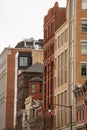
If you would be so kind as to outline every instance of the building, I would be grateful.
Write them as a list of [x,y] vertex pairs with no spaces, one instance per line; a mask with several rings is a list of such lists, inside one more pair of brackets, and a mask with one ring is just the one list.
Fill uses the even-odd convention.
[[87,80],[83,83],[85,84],[78,84],[80,83],[76,84],[74,91],[75,96],[76,100],[75,102],[76,104],[76,130],[86,130],[87,128]]
[[[59,27],[58,25],[56,30],[54,30],[55,34],[52,36],[51,34],[49,38],[50,30],[49,24],[53,17],[51,14],[49,18],[47,15],[48,19],[48,22],[47,20],[45,25],[45,19],[44,22],[44,47],[43,45],[44,51],[44,107],[46,110],[48,106],[49,108],[49,103],[54,109],[54,115],[59,115],[57,116],[56,117],[56,129],[70,129],[71,125],[70,118],[71,118],[69,106],[72,106],[72,128],[76,130],[76,121],[75,106],[76,108],[75,101],[73,91],[77,82],[83,84],[84,81],[87,77],[87,51],[86,47],[87,41],[87,0],[67,0],[67,3],[65,11],[64,9],[65,15],[61,18],[63,19],[64,17],[64,21],[58,20],[62,23]],[[62,16],[60,12],[58,13],[57,11],[57,15]],[[51,43],[55,43],[51,45],[55,45],[51,48],[50,49]],[[48,14],[51,12],[52,8],[51,7]],[[47,27],[48,31],[45,31]],[[46,41],[46,39],[48,35],[48,39]],[[55,4],[58,9],[56,2]],[[56,104],[55,108],[53,106]],[[67,107],[60,106],[63,105]]]
[[[41,108],[42,104],[42,101],[40,100],[35,100],[32,96],[28,96],[30,97],[26,98],[25,103],[25,109],[23,110],[22,119],[22,129],[25,130],[25,129],[32,130],[41,130],[42,126],[41,128],[43,122],[42,117],[42,115],[41,116],[40,117],[40,112],[41,110],[41,114],[42,114],[42,106]],[[39,113],[39,119],[38,116],[38,111]]]
[[[41,82],[42,83],[41,79],[43,79],[43,65],[40,63],[38,62],[34,64],[28,68],[18,75],[18,82],[17,89],[18,87],[17,91],[18,89],[17,93],[18,97],[17,98],[17,116],[16,120],[17,122],[16,126],[17,130],[22,130],[22,119],[23,111],[25,108],[25,99],[28,98],[29,94],[31,95],[29,96],[33,96],[33,98],[40,100],[44,99],[42,97],[42,86]],[[37,77],[39,78],[34,78]],[[35,90],[35,94],[34,92]],[[41,94],[40,92],[41,90]]]
[[[58,28],[65,22],[66,18],[66,10],[65,8],[61,8],[59,7],[57,2],[56,2],[53,8],[50,8],[47,15],[44,18],[44,42],[43,46],[44,52],[44,71],[43,84],[44,82],[43,89],[43,94],[44,106],[44,110],[48,109],[49,105],[51,105],[51,107],[54,103],[55,98],[54,93],[54,51],[55,37],[55,33]],[[46,110],[46,114],[44,113],[46,115],[46,122],[50,121],[52,117],[53,120],[54,119],[52,115],[50,113],[47,118],[47,112]],[[50,129],[54,128],[54,126],[50,124],[48,128],[48,125],[45,125],[47,126],[43,129]]]
[[70,129],[71,126],[70,121],[71,116],[70,114],[70,110],[67,106],[68,106],[72,105],[72,128],[75,129],[76,129],[76,125],[75,124],[76,120],[75,107],[75,101],[73,91],[74,87],[75,89],[75,84],[79,82],[79,83],[83,83],[86,78],[86,64],[87,60],[86,46],[85,46],[87,42],[87,14],[86,9],[87,1],[81,0],[74,0],[70,1],[67,0],[66,14],[66,18],[67,18],[65,22],[55,33],[55,75],[55,79],[54,83],[55,89],[55,96],[56,104],[61,104],[66,106],[66,107],[60,107],[56,106],[55,112],[56,112],[58,116],[56,122],[56,127],[59,129]]
[[43,45],[43,39],[40,39],[36,40],[33,38],[28,38],[30,39],[25,39],[17,44],[15,47],[16,48],[29,48],[36,49],[37,50],[42,49]]
[[[29,80],[29,95],[25,100],[25,109],[23,110],[22,119],[22,129],[26,128],[26,129],[30,130],[35,129],[33,130],[37,129],[36,130],[38,129],[39,130],[40,123],[38,121],[37,114],[37,110],[40,110],[42,105],[41,105],[43,102],[43,93],[42,89],[43,87],[42,82],[43,82],[42,78],[38,77],[35,77]],[[27,114],[27,119],[25,118],[26,116]]]
[[[0,84],[1,82],[0,89],[0,130],[5,129],[13,129],[15,126],[15,122],[16,106],[16,100],[17,84],[17,74],[21,72],[20,71],[30,66],[37,61],[36,60],[36,59],[32,57],[38,55],[37,60],[38,61],[41,63],[42,63],[43,51],[42,49],[38,49],[37,51],[37,49],[27,48],[23,46],[23,48],[18,47],[14,48],[5,48],[0,55]],[[21,54],[23,54],[24,52],[25,56],[27,56],[29,57],[25,57]],[[23,61],[26,61],[26,65],[25,65]],[[28,58],[31,59],[29,62]],[[18,68],[20,68],[19,70],[18,72]],[[21,55],[23,56],[21,57],[20,57]],[[30,58],[29,56],[30,55]]]
[[36,100],[43,100],[43,79],[39,77],[33,77],[33,78],[29,80],[29,96],[31,96]]

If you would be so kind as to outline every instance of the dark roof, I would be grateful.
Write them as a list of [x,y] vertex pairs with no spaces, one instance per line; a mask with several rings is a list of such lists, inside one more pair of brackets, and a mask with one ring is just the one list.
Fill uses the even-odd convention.
[[35,77],[29,80],[30,81],[38,81],[36,82],[40,81],[43,81],[42,78],[38,77]]
[[24,72],[30,72],[35,73],[33,72],[39,73],[43,73],[43,65],[40,63],[38,62],[34,64],[25,70]]
[[[32,39],[34,40],[31,39],[32,40],[28,41],[29,40],[28,38],[27,41],[22,41],[18,43],[17,44],[15,47],[16,48],[27,48],[25,47],[30,48],[34,48],[34,42],[36,46],[37,45],[41,46],[42,49],[43,43],[43,39],[36,40]],[[26,46],[25,44],[26,42]]]

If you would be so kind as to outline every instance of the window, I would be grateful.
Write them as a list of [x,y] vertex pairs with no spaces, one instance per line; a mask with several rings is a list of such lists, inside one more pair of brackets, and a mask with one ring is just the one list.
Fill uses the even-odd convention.
[[87,32],[87,19],[83,19],[81,20],[82,28],[82,32]]
[[25,121],[27,121],[27,113],[25,111]]
[[55,29],[54,27],[54,23],[55,22],[51,23],[51,34],[53,34]]
[[40,87],[40,91],[42,94],[42,89],[43,87],[41,82]]
[[[64,111],[64,107],[61,107],[61,124],[63,127],[64,123],[64,115],[65,115]],[[64,105],[64,92],[62,92],[61,95],[61,104]]]
[[[67,90],[65,90],[64,95],[64,104],[67,105]],[[67,114],[67,108],[64,109],[65,113],[65,125],[67,122],[67,116],[68,112]]]
[[60,70],[61,62],[61,58],[59,54],[58,59],[58,88],[60,85],[60,72],[61,74]]
[[81,41],[81,54],[83,55],[87,55],[87,41]]
[[[58,119],[58,127],[60,127],[60,122],[61,124],[60,120],[61,116],[61,112],[60,107],[57,107],[58,109],[57,108],[58,112],[58,117],[57,115]],[[62,95],[58,94],[58,104],[60,104],[61,99],[60,96]]]
[[87,11],[87,0],[82,0],[82,9],[85,11]]
[[65,42],[67,42],[68,38],[68,29],[66,29],[65,32]]
[[62,35],[58,36],[58,48],[62,47],[61,46],[61,36]]
[[30,91],[35,92],[35,84],[32,84],[32,89],[31,87],[32,90]]
[[87,63],[81,63],[81,76],[87,76]]
[[19,61],[19,65],[22,66],[28,66],[28,57],[20,57]]

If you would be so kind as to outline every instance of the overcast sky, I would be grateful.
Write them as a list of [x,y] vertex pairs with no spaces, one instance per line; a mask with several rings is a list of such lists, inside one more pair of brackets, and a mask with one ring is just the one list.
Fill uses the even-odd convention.
[[6,46],[7,48],[10,44],[11,47],[15,47],[17,43],[21,41],[25,38],[29,38],[32,37],[37,40],[43,38],[43,19],[45,15],[46,15],[49,8],[53,7],[55,2],[58,1],[60,7],[65,7],[66,5],[66,0],[0,0],[0,53]]

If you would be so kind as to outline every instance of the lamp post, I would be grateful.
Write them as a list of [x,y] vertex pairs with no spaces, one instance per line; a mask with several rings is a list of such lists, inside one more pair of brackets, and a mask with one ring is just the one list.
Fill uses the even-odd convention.
[[[68,108],[70,109],[70,130],[72,130],[72,105],[67,106],[67,105],[54,104],[52,105],[54,106],[58,106]],[[50,104],[48,107],[48,111],[50,112],[52,108],[52,106]]]

